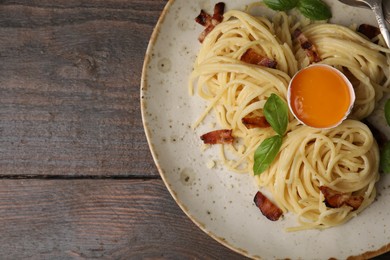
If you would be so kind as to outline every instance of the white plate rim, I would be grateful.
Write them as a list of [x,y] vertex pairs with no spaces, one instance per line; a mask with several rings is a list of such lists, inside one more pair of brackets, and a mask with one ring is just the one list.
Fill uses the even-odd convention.
[[209,236],[224,246],[237,253],[250,258],[251,256],[244,250],[228,243],[225,239],[211,232],[200,222],[193,216],[189,213],[186,207],[185,207],[177,196],[176,192],[174,191],[167,180],[164,172],[160,166],[158,158],[153,148],[153,144],[151,140],[151,135],[150,130],[147,125],[146,116],[145,114],[146,108],[144,100],[144,91],[147,87],[147,68],[152,58],[151,55],[152,49],[157,39],[160,29],[169,9],[176,0],[168,0],[160,15],[151,35],[145,55],[141,76],[140,97],[141,114],[142,122],[148,145],[153,159],[159,173],[167,189],[174,200],[179,207],[192,222],[200,229]]

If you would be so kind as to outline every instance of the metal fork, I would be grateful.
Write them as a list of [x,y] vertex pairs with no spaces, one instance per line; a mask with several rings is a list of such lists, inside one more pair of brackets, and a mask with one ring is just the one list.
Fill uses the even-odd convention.
[[[384,10],[383,6],[387,7],[386,8],[386,14],[390,16],[390,10],[387,10],[390,4],[389,5],[390,0],[385,0],[385,3],[381,0],[338,0],[341,2],[348,5],[358,7],[369,7],[374,13],[380,30],[386,44],[389,49],[390,47],[390,35],[388,29],[387,29],[385,20],[384,15]],[[389,19],[390,21],[390,17],[386,17]]]

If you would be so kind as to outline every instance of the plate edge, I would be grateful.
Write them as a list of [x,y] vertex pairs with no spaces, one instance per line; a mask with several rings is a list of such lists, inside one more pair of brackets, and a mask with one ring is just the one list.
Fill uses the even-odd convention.
[[145,92],[147,88],[147,82],[146,78],[147,74],[147,67],[150,62],[152,49],[158,37],[161,25],[165,18],[167,13],[172,5],[176,0],[168,0],[159,18],[150,38],[147,49],[145,53],[144,61],[142,69],[140,89],[140,103],[142,123],[150,151],[155,164],[160,175],[164,183],[170,194],[176,203],[189,219],[201,230],[216,241],[224,246],[237,253],[249,258],[254,259],[261,259],[261,256],[255,256],[251,255],[246,251],[244,250],[229,244],[224,238],[218,236],[205,228],[205,226],[193,216],[189,214],[184,205],[180,201],[177,197],[175,192],[171,188],[169,184],[166,179],[162,169],[158,163],[157,156],[153,150],[153,146],[151,142],[151,138],[149,129],[146,123],[146,105],[143,97]]

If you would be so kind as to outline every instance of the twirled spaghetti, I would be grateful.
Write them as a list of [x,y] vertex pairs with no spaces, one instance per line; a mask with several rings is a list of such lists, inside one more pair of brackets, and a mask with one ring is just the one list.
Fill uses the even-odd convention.
[[[276,202],[283,211],[293,212],[299,216],[300,227],[288,229],[293,230],[312,228],[325,228],[343,223],[371,204],[375,197],[375,183],[378,179],[378,160],[379,156],[377,146],[370,131],[366,125],[356,120],[346,120],[338,127],[328,130],[320,130],[305,126],[298,127],[287,134],[278,158],[265,174],[257,175],[258,185],[267,187],[271,191]],[[325,186],[342,193],[357,195],[364,197],[363,204],[355,211],[351,211],[350,207],[329,208],[323,203],[324,197],[318,187]]]
[[[225,13],[223,22],[217,25],[205,38],[191,74],[189,87],[191,95],[196,91],[197,95],[208,101],[208,107],[192,126],[196,127],[213,111],[221,128],[231,129],[237,141],[232,144],[221,146],[221,159],[230,170],[245,173],[252,172],[254,152],[261,142],[274,134],[272,128],[249,128],[242,122],[245,117],[262,117],[264,104],[273,92],[286,101],[287,86],[293,75],[301,68],[307,66],[309,62],[307,56],[291,35],[299,27],[317,48],[322,62],[351,73],[356,81],[354,86],[357,98],[352,118],[361,119],[369,115],[377,102],[390,85],[389,50],[371,42],[350,29],[341,26],[323,23],[303,26],[284,13],[279,13],[272,21],[263,17],[254,17],[244,12],[233,10]],[[286,136],[283,141],[282,150],[267,171],[255,177],[261,187],[265,187],[272,193],[275,203],[285,212],[289,211],[298,215],[299,226],[291,229],[326,228],[343,223],[367,207],[375,197],[375,183],[378,179],[378,148],[369,129],[361,122],[349,119],[337,127],[329,130],[319,130],[301,125],[289,114],[289,123]],[[324,197],[320,190],[320,186],[325,186],[343,194],[358,195],[365,198],[358,210],[353,210],[348,205],[337,208],[330,208],[323,203]],[[249,49],[274,61],[277,67],[273,68],[249,64],[241,59]]]

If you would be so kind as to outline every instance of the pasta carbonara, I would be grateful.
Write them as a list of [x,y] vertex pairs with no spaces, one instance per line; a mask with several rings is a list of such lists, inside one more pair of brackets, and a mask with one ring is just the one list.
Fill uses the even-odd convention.
[[[272,20],[262,17],[255,17],[245,12],[232,10],[225,13],[223,21],[214,27],[204,40],[194,65],[194,69],[190,77],[189,90],[191,95],[195,94],[206,100],[209,105],[193,125],[195,129],[209,114],[214,113],[220,127],[231,130],[236,141],[231,144],[221,145],[221,159],[228,169],[242,173],[253,173],[254,153],[257,148],[265,139],[275,134],[271,127],[248,127],[243,119],[248,118],[264,117],[263,108],[269,96],[274,93],[286,101],[287,88],[292,76],[300,69],[310,64],[310,58],[293,35],[298,28],[316,48],[321,59],[318,63],[323,63],[333,66],[349,75],[353,83],[357,99],[349,119],[333,129],[321,130],[300,125],[290,113],[287,133],[284,137],[281,150],[269,168],[255,178],[260,188],[264,188],[271,192],[273,201],[284,212],[292,212],[298,216],[298,225],[287,229],[291,231],[315,228],[321,229],[331,227],[345,222],[371,204],[375,197],[375,184],[379,177],[378,171],[379,157],[378,147],[371,132],[365,124],[357,120],[367,117],[373,110],[376,103],[390,87],[390,50],[372,42],[351,29],[338,25],[326,23],[301,24],[298,20],[282,12],[278,13]],[[324,201],[324,195],[320,187],[326,187],[347,196],[360,196],[364,200],[358,209],[353,209],[349,204],[338,207],[329,207]],[[243,56],[251,50],[262,57],[272,59],[271,66],[263,66],[243,61]]]

